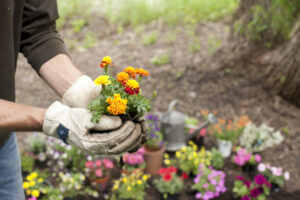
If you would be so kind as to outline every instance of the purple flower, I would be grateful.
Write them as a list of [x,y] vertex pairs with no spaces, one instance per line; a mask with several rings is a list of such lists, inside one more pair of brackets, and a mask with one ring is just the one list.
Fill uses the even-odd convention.
[[153,133],[151,133],[150,136],[151,139],[155,138],[157,136]]
[[251,181],[247,180],[245,180],[244,183],[245,186],[246,184],[247,188],[250,188],[251,184]]
[[256,183],[256,184],[260,185],[264,184],[267,180],[266,179],[262,174],[258,174],[254,179]]
[[255,198],[259,196],[262,192],[263,191],[259,188],[253,188],[250,192],[251,196]]
[[196,199],[200,199],[202,196],[203,195],[199,192],[197,193],[196,193],[195,197]]
[[244,196],[240,199],[243,200],[251,200],[251,198],[250,197],[246,195],[247,196]]

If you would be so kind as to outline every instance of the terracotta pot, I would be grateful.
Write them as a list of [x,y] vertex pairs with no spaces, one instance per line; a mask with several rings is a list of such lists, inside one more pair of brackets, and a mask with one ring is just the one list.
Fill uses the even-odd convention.
[[157,174],[159,169],[160,169],[162,165],[163,157],[165,151],[165,147],[164,145],[161,149],[154,151],[152,151],[148,149],[145,147],[145,152],[144,157],[146,164],[146,172],[153,175]]
[[104,191],[106,188],[108,182],[110,178],[110,174],[108,173],[106,176],[98,179],[95,179],[91,181],[93,183],[91,183],[94,188],[96,189],[100,189],[100,191]]

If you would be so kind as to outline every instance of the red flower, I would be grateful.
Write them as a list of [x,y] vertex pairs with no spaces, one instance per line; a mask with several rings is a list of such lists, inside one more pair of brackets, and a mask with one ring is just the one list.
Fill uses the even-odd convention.
[[132,89],[129,87],[125,87],[125,92],[129,94],[130,95],[138,94],[139,92],[139,88]]
[[167,182],[172,180],[172,175],[170,173],[166,173],[166,175],[165,173],[163,177],[164,181],[168,181]]
[[166,173],[167,172],[166,168],[160,168],[158,172],[159,175],[162,175]]
[[188,179],[188,177],[187,173],[183,172],[181,176],[181,179],[184,180]]
[[100,67],[105,68],[108,64],[107,65],[106,61],[103,61],[100,63]]
[[175,166],[171,166],[168,168],[168,172],[171,173],[176,173],[177,172],[177,168],[173,167]]

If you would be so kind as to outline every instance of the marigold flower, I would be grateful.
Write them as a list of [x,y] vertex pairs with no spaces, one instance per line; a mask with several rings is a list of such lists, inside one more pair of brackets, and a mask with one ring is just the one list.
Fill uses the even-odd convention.
[[140,181],[139,179],[137,182],[138,185],[141,185],[142,183],[141,179]]
[[124,114],[126,110],[127,106],[127,99],[122,99],[120,95],[121,94],[114,94],[114,98],[109,97],[106,101],[111,105],[107,107],[107,110],[113,115],[115,115]]
[[127,188],[128,191],[131,191],[131,187],[129,185]]
[[124,72],[128,73],[129,76],[133,78],[137,77],[136,76],[136,72],[135,68],[134,68],[130,66],[128,68],[127,66],[124,70]]
[[130,95],[138,94],[139,92],[139,83],[135,80],[131,79],[127,81],[125,89],[125,92],[129,94]]
[[148,76],[149,74],[149,72],[148,71],[141,68],[137,68],[139,69],[136,69],[136,74],[138,74],[142,76]]
[[117,81],[120,82],[124,87],[129,79],[129,75],[125,72],[121,72],[117,74]]
[[31,194],[31,190],[26,190],[26,194],[29,195]]
[[94,81],[95,84],[98,85],[107,85],[111,84],[111,80],[110,82],[109,77],[108,75],[101,75],[97,77]]
[[100,67],[104,68],[108,66],[108,65],[112,65],[112,61],[110,57],[109,56],[105,56],[102,60],[100,64]]
[[40,192],[37,190],[33,190],[32,192],[32,196],[38,198],[40,196]]
[[148,176],[147,175],[143,175],[143,177],[142,177],[145,182],[148,178]]

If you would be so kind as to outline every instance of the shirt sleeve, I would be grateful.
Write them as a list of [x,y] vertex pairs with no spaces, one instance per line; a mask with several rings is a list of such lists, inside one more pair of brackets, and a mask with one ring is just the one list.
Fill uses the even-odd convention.
[[61,37],[58,33],[56,29],[56,20],[59,18],[57,8],[57,4],[56,0],[25,0],[22,27],[20,47],[20,52],[22,52],[27,59],[29,64],[39,73],[40,67],[46,62],[55,56],[59,54],[67,54],[65,45]]

